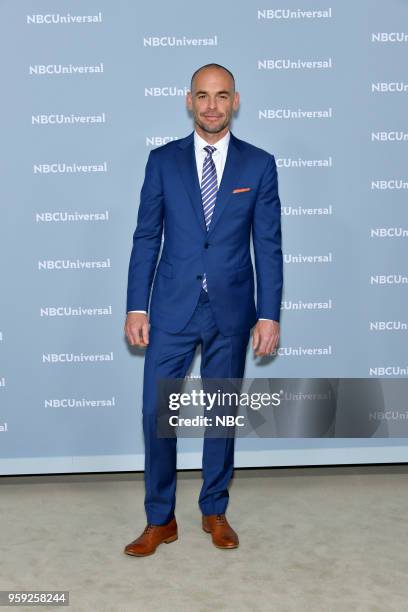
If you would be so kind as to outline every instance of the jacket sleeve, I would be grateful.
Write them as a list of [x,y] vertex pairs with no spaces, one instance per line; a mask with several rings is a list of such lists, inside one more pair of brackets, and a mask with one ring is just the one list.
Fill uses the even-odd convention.
[[262,178],[254,208],[252,227],[252,235],[255,259],[257,286],[257,318],[268,318],[279,322],[283,282],[283,259],[281,247],[281,205],[278,190],[278,181],[276,165],[274,156],[270,155]]
[[157,157],[153,149],[149,155],[145,171],[145,176],[141,191],[136,228],[133,235],[133,242],[128,271],[127,302],[127,312],[134,310],[148,310],[150,292],[161,244],[163,227],[163,205],[164,199]]

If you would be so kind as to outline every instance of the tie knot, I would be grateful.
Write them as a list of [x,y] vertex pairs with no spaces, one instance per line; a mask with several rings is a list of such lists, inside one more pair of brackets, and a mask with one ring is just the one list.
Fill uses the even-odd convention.
[[212,154],[216,149],[217,148],[211,145],[208,145],[204,147],[204,150],[208,153],[206,154],[212,155]]

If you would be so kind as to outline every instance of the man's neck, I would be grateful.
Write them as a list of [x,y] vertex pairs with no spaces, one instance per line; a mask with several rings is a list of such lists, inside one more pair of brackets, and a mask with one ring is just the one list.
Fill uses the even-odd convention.
[[205,131],[199,126],[195,125],[195,130],[200,137],[204,139],[207,143],[213,145],[224,137],[229,131],[229,127],[224,128],[221,132],[215,133],[209,133]]

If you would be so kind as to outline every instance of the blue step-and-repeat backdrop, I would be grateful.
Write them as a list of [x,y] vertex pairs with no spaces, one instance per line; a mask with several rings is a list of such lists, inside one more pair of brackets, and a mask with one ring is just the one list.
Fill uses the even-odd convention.
[[[285,282],[280,347],[276,358],[259,365],[248,346],[246,377],[353,377],[406,378],[408,374],[407,345],[408,128],[407,95],[408,3],[402,0],[255,2],[251,0],[208,0],[202,5],[184,0],[140,2],[129,0],[3,1],[0,6],[0,31],[2,66],[1,208],[0,229],[0,471],[7,474],[144,469],[141,411],[144,351],[129,349],[123,334],[128,263],[148,150],[189,133],[194,129],[184,101],[194,69],[213,60],[234,72],[243,103],[231,129],[235,135],[273,153],[277,161],[281,199]],[[296,465],[408,461],[407,438],[323,438],[256,438],[236,440],[236,466]],[[202,439],[179,439],[178,468],[200,468]],[[190,375],[199,375],[199,350]]]

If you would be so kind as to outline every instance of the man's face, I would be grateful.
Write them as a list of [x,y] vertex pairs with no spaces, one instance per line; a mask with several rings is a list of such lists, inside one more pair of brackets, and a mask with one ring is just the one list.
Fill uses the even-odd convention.
[[216,134],[228,128],[232,118],[233,112],[237,110],[239,105],[239,96],[238,92],[234,92],[234,87],[233,80],[227,72],[221,69],[213,68],[209,68],[201,70],[194,79],[192,91],[187,94],[187,106],[189,110],[193,112],[195,123],[206,133]]

